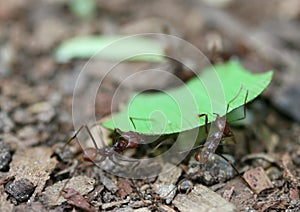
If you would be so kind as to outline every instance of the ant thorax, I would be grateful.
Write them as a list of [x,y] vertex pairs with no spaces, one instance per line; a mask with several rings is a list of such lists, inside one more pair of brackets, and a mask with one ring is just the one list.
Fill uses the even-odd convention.
[[223,132],[225,128],[227,123],[226,120],[226,115],[221,117],[217,114],[216,117],[217,115],[215,122],[213,122],[217,128],[219,130],[217,131]]

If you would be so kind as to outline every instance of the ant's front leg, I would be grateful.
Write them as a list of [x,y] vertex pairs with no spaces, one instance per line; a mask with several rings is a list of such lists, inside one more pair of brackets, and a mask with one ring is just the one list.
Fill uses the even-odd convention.
[[205,117],[205,124],[206,138],[208,135],[208,114],[198,114],[198,118]]

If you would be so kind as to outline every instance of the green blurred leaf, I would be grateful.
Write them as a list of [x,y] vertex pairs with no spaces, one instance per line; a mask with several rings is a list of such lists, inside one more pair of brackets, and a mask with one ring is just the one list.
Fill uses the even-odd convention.
[[[157,41],[150,39],[142,38],[133,36],[128,38],[129,37],[117,35],[106,36],[94,36],[78,37],[67,40],[62,43],[55,51],[55,60],[58,62],[67,62],[75,58],[88,59],[94,56],[103,59],[113,61],[120,61],[124,60],[133,61],[160,62],[166,59],[162,55],[164,55],[164,49],[162,45]],[[126,37],[125,41],[121,40]]]
[[69,7],[72,12],[78,17],[82,19],[90,19],[94,17],[95,17],[96,9],[96,4],[95,0],[71,0],[69,3]]
[[[208,114],[210,123],[215,119],[214,112],[221,116],[225,115],[227,105],[236,95],[237,97],[230,105],[228,112],[243,105],[245,100],[246,90],[248,90],[248,95],[247,102],[251,101],[264,91],[270,82],[272,78],[273,71],[260,74],[255,74],[245,70],[238,61],[229,61],[229,62],[204,69],[200,76],[194,78],[181,87],[158,93],[148,94],[139,94],[132,97],[124,110],[112,116],[111,120],[102,123],[103,126],[110,129],[119,128],[123,131],[134,131],[145,134],[170,134],[188,130],[201,126],[205,124],[204,118],[199,119],[197,115],[203,113]],[[136,129],[130,122],[129,117],[133,117]],[[242,85],[242,89],[238,96],[237,95]],[[220,94],[220,86],[222,91]]]

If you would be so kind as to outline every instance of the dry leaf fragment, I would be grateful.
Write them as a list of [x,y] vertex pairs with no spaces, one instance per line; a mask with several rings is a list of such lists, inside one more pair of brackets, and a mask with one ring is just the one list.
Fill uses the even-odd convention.
[[56,158],[50,158],[54,151],[48,147],[35,147],[33,148],[24,149],[18,150],[14,155],[10,167],[9,176],[13,176],[15,179],[15,181],[25,178],[31,182],[36,189],[31,197],[32,202],[36,195],[42,191],[46,182],[50,177],[50,175],[56,166],[57,162]]
[[66,199],[68,204],[75,206],[82,209],[86,211],[95,211],[95,210],[79,192],[72,188],[65,188],[63,193],[62,194],[65,199]]
[[129,196],[132,192],[132,188],[129,183],[128,180],[124,179],[121,178],[121,180],[120,178],[117,184],[118,188],[119,188],[116,194],[118,196],[122,198],[123,200],[128,194]]
[[273,185],[262,167],[256,167],[258,168],[251,169],[245,172],[243,176],[246,181],[251,188],[255,193],[259,193],[264,190],[269,188],[273,188]]
[[299,192],[298,188],[290,188],[289,192],[289,196],[291,200],[294,200],[299,201]]
[[84,195],[90,192],[94,188],[95,180],[91,178],[84,176],[77,176],[72,178],[68,181],[66,185],[65,184],[68,179],[61,181],[58,182],[51,186],[47,187],[43,193],[41,198],[44,203],[51,207],[54,206],[59,205],[66,201],[63,196],[60,195],[60,194],[65,185],[67,189],[70,188],[74,189],[82,195]]
[[283,175],[284,179],[285,179],[295,188],[299,186],[300,185],[299,181],[296,176],[298,175],[295,173],[296,167],[293,165],[292,160],[289,154],[287,153],[282,156],[282,166],[281,164],[283,171]]

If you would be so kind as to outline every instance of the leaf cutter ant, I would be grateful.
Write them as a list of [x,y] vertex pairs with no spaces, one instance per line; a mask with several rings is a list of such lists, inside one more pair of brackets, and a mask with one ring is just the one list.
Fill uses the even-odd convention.
[[[201,151],[196,153],[195,158],[198,161],[203,164],[207,162],[211,154],[215,152],[221,141],[222,140],[227,137],[233,137],[233,141],[235,142],[234,136],[230,128],[229,122],[226,120],[226,116],[229,108],[230,103],[231,103],[236,100],[237,97],[239,96],[242,89],[242,85],[240,89],[240,90],[234,98],[228,102],[225,115],[223,116],[219,116],[221,115],[215,113],[213,114],[217,116],[216,117],[215,121],[211,123],[211,128],[213,132],[208,135],[205,144],[204,142],[204,146]],[[246,93],[244,101],[244,112],[243,117],[240,118],[232,121],[234,121],[243,120],[246,116],[246,103],[248,96],[248,90],[246,90]],[[206,114],[199,114],[198,116],[199,118],[204,116],[205,117],[205,121],[206,133],[208,132],[207,125],[208,119],[208,115]]]
[[[82,159],[86,162],[91,162],[96,165],[106,160],[107,158],[115,164],[115,165],[122,166],[124,165],[118,162],[120,161],[135,162],[136,164],[131,168],[135,168],[139,163],[139,161],[135,159],[123,158],[117,153],[121,153],[127,149],[132,148],[137,148],[139,144],[144,143],[144,139],[137,133],[132,131],[124,132],[117,128],[115,128],[112,135],[112,139],[113,143],[111,147],[108,147],[104,144],[102,132],[100,128],[100,138],[103,148],[99,148],[94,137],[91,132],[91,129],[99,124],[99,121],[88,127],[86,124],[81,126],[69,140],[65,144],[63,147],[64,148],[77,137],[80,132],[84,129],[86,130],[93,143],[94,147],[89,147],[84,149],[81,147],[83,151],[83,155]],[[67,185],[70,179],[68,179],[63,186],[63,187],[59,193],[57,199],[61,196],[63,191]],[[135,125],[132,118],[130,116],[130,120],[135,129]]]
[[[100,123],[98,122],[89,127],[86,124],[81,126],[69,140],[65,144],[63,148],[76,138],[80,132],[84,129],[86,130],[93,143],[94,147],[90,147],[83,149],[83,161],[87,162],[91,162],[95,164],[100,163],[106,160],[107,158],[117,165],[124,166],[117,161],[138,162],[138,161],[134,159],[124,158],[120,157],[120,155],[115,153],[121,153],[128,149],[133,148],[137,148],[139,144],[144,143],[144,139],[137,133],[132,131],[124,132],[117,128],[114,129],[112,136],[112,146],[108,147],[104,144],[102,132],[100,128],[100,140],[103,148],[99,148],[93,135],[92,134],[90,129],[98,125]],[[135,125],[132,118],[130,116],[130,120],[135,129]]]

